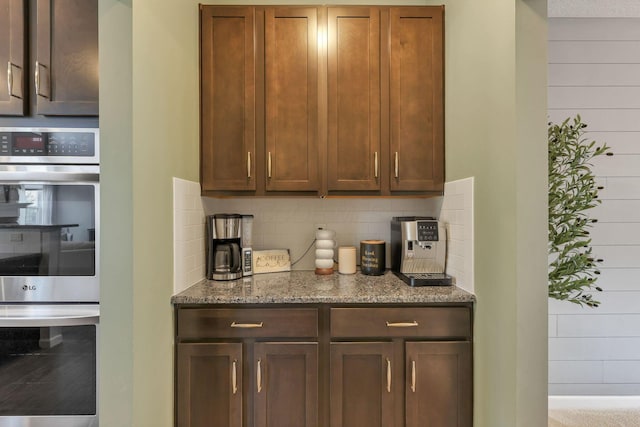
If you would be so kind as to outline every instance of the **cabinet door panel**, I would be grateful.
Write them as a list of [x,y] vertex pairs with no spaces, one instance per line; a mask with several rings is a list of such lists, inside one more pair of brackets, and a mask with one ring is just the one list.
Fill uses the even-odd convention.
[[472,427],[472,421],[471,344],[467,342],[407,342],[406,347],[406,427],[421,427],[425,425],[432,427]]
[[318,57],[317,34],[317,10],[313,8],[266,8],[265,17],[266,127],[266,147],[267,191],[315,191],[319,189],[318,114]]
[[391,134],[390,149],[391,181],[390,186],[392,191],[443,191],[444,181],[444,134],[443,59],[443,7],[425,7],[423,8],[390,8],[390,118]]
[[377,343],[331,343],[330,380],[330,427],[391,427],[395,425],[393,414],[394,400],[392,381],[401,380],[397,375],[395,380],[391,369],[393,365],[393,344],[388,342]]
[[98,115],[98,0],[37,0],[36,59],[34,66],[36,105],[36,114],[53,115]]
[[26,74],[24,69],[25,37],[25,13],[24,0],[0,0],[0,115],[24,115],[25,107],[24,78]]
[[178,427],[242,427],[242,343],[199,343],[197,344],[178,344],[178,356],[176,377],[178,394],[176,411]]
[[380,13],[378,8],[329,8],[328,15],[328,190],[380,190],[380,163],[382,155],[380,145]]
[[254,366],[256,370],[255,411],[255,427],[316,427],[318,423],[318,343],[256,343],[254,357]]
[[255,84],[254,8],[249,7],[226,7],[202,6],[201,18],[201,182],[203,191],[250,191],[256,189],[255,172]]

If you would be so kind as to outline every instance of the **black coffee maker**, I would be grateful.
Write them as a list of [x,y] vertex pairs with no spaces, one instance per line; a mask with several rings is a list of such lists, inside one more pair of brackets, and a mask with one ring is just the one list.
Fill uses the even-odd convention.
[[206,256],[207,278],[211,280],[234,280],[242,277],[241,248],[241,240],[242,232],[241,228],[242,216],[238,214],[214,214],[207,217],[207,235]]

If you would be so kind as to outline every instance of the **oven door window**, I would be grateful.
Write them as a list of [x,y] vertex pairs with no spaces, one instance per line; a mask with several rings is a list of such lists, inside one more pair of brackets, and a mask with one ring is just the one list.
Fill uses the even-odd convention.
[[0,184],[0,276],[95,276],[95,256],[96,194],[95,185],[89,184]]
[[96,380],[96,325],[91,325],[75,326],[0,328],[0,416],[53,415],[96,415],[97,387]]

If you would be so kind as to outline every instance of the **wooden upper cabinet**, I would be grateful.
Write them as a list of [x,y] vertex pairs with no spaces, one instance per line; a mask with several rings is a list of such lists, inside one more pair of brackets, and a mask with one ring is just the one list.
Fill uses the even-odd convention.
[[36,57],[33,65],[34,79],[34,94],[36,98],[36,113],[44,115],[63,115],[98,116],[98,0],[37,0]]
[[25,64],[25,7],[24,0],[0,0],[0,115],[25,115],[25,84],[24,79],[26,75]]
[[318,12],[316,8],[280,7],[270,7],[265,10],[265,77],[266,139],[265,143],[266,191],[319,191],[320,157],[318,131]]
[[390,7],[390,147],[391,191],[443,191],[444,183],[444,115],[443,73],[444,66],[443,51],[443,6],[432,7]]
[[327,31],[328,57],[328,158],[327,165],[328,191],[337,191],[380,190],[380,184],[382,153],[380,138],[380,10],[376,8],[329,7],[328,12],[328,27]]
[[255,68],[254,9],[250,7],[229,7],[201,6],[201,179],[202,191],[250,191],[256,189],[255,108]]

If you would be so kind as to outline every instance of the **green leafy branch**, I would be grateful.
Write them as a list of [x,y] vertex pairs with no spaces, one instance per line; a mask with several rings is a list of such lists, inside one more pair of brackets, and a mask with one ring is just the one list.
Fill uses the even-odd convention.
[[549,231],[549,296],[554,299],[565,300],[581,305],[596,307],[600,304],[589,292],[603,290],[595,284],[599,273],[598,266],[603,260],[593,259],[589,229],[597,220],[591,219],[586,211],[602,203],[598,198],[598,189],[592,169],[591,159],[604,154],[611,155],[606,144],[599,145],[594,141],[587,141],[584,136],[586,126],[578,115],[572,119],[568,118],[560,125],[549,123],[548,134],[549,197],[548,201]]

